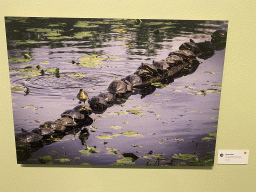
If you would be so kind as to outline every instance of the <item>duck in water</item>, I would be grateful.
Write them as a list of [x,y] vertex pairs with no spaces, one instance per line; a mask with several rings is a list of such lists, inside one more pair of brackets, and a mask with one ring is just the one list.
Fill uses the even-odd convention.
[[85,105],[85,101],[88,100],[88,96],[87,92],[86,92],[82,89],[81,88],[78,94],[77,95],[78,100],[79,98],[79,103],[84,102]]

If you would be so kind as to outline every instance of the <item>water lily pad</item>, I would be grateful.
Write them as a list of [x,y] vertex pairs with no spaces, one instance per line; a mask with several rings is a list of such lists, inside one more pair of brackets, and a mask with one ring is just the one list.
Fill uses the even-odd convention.
[[24,89],[20,86],[14,86],[10,88],[12,89],[10,90],[15,91],[23,91]]
[[127,30],[120,28],[116,29],[111,30],[114,32],[121,33],[126,33],[127,31]]
[[210,135],[208,136],[215,137],[217,136],[217,132],[213,132],[208,134]]
[[169,85],[167,84],[163,84],[160,82],[155,82],[150,84],[156,87],[160,87],[163,88]]
[[175,138],[175,141],[184,141],[184,139],[179,138]]
[[50,156],[44,155],[46,156],[39,157],[37,160],[42,164],[52,164],[52,160],[51,156]]
[[103,58],[101,57],[92,57],[89,55],[82,55],[84,56],[78,59],[81,62],[78,65],[86,67],[95,67],[100,66],[104,63],[102,62]]
[[211,84],[211,86],[221,87],[220,88],[223,86],[219,84]]
[[84,31],[82,32],[78,32],[74,34],[74,38],[78,39],[82,39],[86,37],[90,37],[94,35],[89,31]]
[[87,156],[88,156],[93,153],[97,153],[100,152],[100,149],[95,146],[91,147],[86,144],[84,145],[86,145],[86,149],[84,150],[79,150],[79,152]]
[[126,121],[121,122],[124,124],[125,124],[129,123]]
[[123,132],[122,135],[128,137],[145,137],[143,135],[136,133],[133,131],[125,131],[127,132]]
[[114,126],[110,126],[110,128],[117,129],[122,129],[122,127],[121,126],[113,125]]
[[128,112],[132,114],[139,115],[141,115],[141,111],[143,110],[125,110]]
[[214,72],[206,71],[203,73],[215,74]]
[[143,145],[130,145],[133,147],[143,147]]
[[202,138],[202,140],[211,140],[213,138],[211,137],[206,137]]
[[100,136],[95,136],[96,138],[101,139],[112,139],[112,137],[108,135],[98,135]]
[[60,159],[54,159],[62,163],[69,162],[71,160],[67,158],[64,158]]
[[179,153],[181,154],[175,154],[171,157],[174,159],[185,160],[191,160],[199,157],[197,155],[187,154],[183,154]]
[[31,59],[19,58],[8,58],[8,61],[11,63],[23,63],[31,61]]
[[107,154],[119,154],[118,150],[114,148],[106,148],[107,152]]

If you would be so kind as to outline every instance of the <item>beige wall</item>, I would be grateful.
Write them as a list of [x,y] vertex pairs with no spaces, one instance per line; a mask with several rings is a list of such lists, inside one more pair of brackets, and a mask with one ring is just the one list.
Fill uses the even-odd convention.
[[[256,191],[256,117],[256,42],[256,0],[217,0],[213,1],[201,0],[129,0],[125,1],[107,0],[92,0],[88,1],[76,0],[0,0],[0,44],[1,48],[0,55],[0,79],[1,85],[0,90],[0,130],[0,155],[0,191],[45,191],[96,191],[138,191],[143,192],[170,191],[198,191],[215,191]],[[59,17],[134,18],[184,19],[229,20],[228,39],[227,44],[221,100],[217,142],[217,149],[250,149],[249,165],[217,165],[216,161],[212,169],[193,168],[181,169],[176,168],[164,169],[133,169],[87,168],[35,167],[24,167],[16,164],[16,160],[11,102],[10,84],[8,74],[8,68],[4,21],[4,16],[46,16]]]

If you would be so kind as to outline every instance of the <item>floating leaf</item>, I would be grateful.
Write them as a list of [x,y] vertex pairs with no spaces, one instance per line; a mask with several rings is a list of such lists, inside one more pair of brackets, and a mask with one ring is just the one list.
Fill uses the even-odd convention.
[[107,152],[107,154],[118,154],[120,153],[116,150],[118,149],[112,148],[106,148]]
[[175,154],[171,157],[174,159],[185,160],[189,160],[194,159],[199,157],[197,155],[187,154],[183,154],[179,153],[181,154]]
[[121,122],[124,124],[125,124],[129,123],[126,121]]
[[176,138],[175,137],[175,141],[184,141],[184,139]]
[[152,106],[152,104],[144,104],[141,106],[146,107]]
[[15,86],[10,88],[12,89],[10,90],[15,91],[23,91],[24,89],[20,86]]
[[180,90],[172,90],[175,92],[183,92]]
[[202,138],[202,140],[211,140],[213,138],[211,137],[206,137]]
[[215,137],[217,136],[217,132],[213,132],[208,134],[210,135],[208,136]]
[[52,158],[49,156],[45,156],[47,155],[40,157],[37,159],[41,164],[52,164]]
[[67,158],[63,158],[61,159],[54,159],[61,162],[62,163],[69,162],[71,160]]
[[143,110],[126,110],[127,112],[137,115],[141,115],[141,111]]
[[112,137],[108,135],[98,135],[100,136],[95,136],[96,138],[101,139],[112,139]]
[[122,129],[122,127],[121,126],[113,125],[114,126],[110,126],[110,128],[117,129]]
[[194,89],[196,87],[190,86],[184,86],[188,89]]
[[122,135],[128,137],[145,137],[143,135],[136,133],[132,131],[125,131],[127,132],[123,132]]
[[130,145],[133,147],[143,147],[143,145]]
[[221,87],[220,88],[223,86],[219,84],[211,84],[211,86]]
[[206,71],[203,73],[215,74],[214,72]]

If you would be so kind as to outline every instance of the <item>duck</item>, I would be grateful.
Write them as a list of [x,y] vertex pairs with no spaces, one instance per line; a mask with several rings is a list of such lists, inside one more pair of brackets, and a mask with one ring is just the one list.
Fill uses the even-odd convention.
[[81,88],[78,94],[77,95],[78,100],[79,98],[79,103],[81,103],[83,101],[85,105],[85,101],[87,101],[89,97],[88,96],[87,92],[82,89]]

